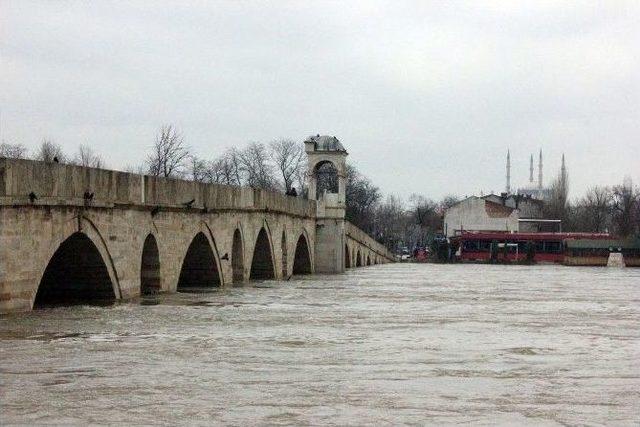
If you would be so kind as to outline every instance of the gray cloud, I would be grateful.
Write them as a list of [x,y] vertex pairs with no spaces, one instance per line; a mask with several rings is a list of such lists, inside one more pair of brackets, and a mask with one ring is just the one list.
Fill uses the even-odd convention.
[[629,174],[640,183],[640,29],[640,6],[635,2],[347,2],[217,2],[135,2],[4,2],[0,3],[2,139],[35,148],[42,137],[50,137],[72,152],[80,143],[91,143],[115,168],[141,161],[160,123],[171,122],[181,127],[188,143],[202,156],[214,156],[228,147],[285,136],[301,139],[311,133],[328,133],[338,136],[349,150],[351,160],[386,192],[421,192],[436,198],[445,193],[467,194],[504,188],[504,155],[511,148],[514,184],[526,184],[529,154],[544,148],[547,179],[557,172],[561,153],[566,153],[574,196],[591,185],[616,183]]

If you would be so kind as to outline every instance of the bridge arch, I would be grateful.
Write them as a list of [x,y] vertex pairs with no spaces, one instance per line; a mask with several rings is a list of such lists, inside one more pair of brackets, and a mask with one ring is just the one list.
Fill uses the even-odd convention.
[[160,292],[161,288],[159,251],[156,238],[152,233],[149,233],[145,239],[143,246],[141,257],[140,280],[140,294],[145,295],[152,294]]
[[371,265],[371,259],[369,255],[367,255],[366,261],[366,265],[369,266]]
[[351,268],[351,252],[347,244],[345,244],[344,252],[345,262],[344,260],[345,266],[345,268]]
[[360,251],[358,248],[356,256],[356,267],[361,267],[362,265],[362,260]]
[[281,241],[281,245],[282,265],[282,278],[287,278],[288,276],[288,255],[287,246],[286,231],[283,229]]
[[184,257],[177,286],[178,291],[190,288],[221,287],[222,282],[222,278],[219,267],[217,251],[204,232],[200,231],[195,235],[190,244]]
[[92,239],[89,234],[79,231],[75,231],[60,243],[46,265],[34,297],[33,306],[37,307],[51,305],[69,305],[83,303],[113,301],[120,296],[116,283],[114,283],[115,271],[110,257],[105,257],[102,253],[107,252],[103,241]]
[[258,233],[253,253],[250,276],[251,280],[275,279],[275,274],[274,261],[270,233],[267,231],[269,226],[265,223]]
[[234,231],[232,241],[232,279],[234,284],[239,284],[244,282],[245,275],[244,270],[244,240],[240,225]]
[[304,232],[300,234],[296,245],[293,268],[293,274],[296,275],[311,274],[311,259],[309,247],[308,240]]

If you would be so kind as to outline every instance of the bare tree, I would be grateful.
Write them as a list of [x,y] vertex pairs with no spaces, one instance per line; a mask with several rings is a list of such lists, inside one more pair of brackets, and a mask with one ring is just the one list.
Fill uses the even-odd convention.
[[272,190],[277,187],[273,172],[273,166],[271,165],[269,155],[265,146],[261,143],[254,142],[241,151],[237,152],[241,172],[244,176],[246,185],[251,187]]
[[11,144],[2,142],[0,145],[0,157],[11,158],[23,158],[21,159],[27,158],[28,151],[26,147],[21,144]]
[[426,196],[413,193],[410,197],[410,207],[409,211],[413,225],[415,226],[414,236],[416,244],[424,245],[431,241],[436,233],[442,228],[442,217],[439,204]]
[[104,162],[100,155],[95,152],[90,146],[86,145],[80,145],[78,152],[75,157],[73,161],[74,164],[85,167],[98,168],[104,168]]
[[436,202],[422,195],[413,193],[410,197],[412,215],[416,224],[423,228],[427,228],[431,229],[440,227],[439,215],[437,211],[438,205]]
[[305,166],[304,150],[301,144],[291,139],[280,139],[269,143],[270,155],[282,179],[284,190],[288,193],[296,181],[299,181]]
[[453,195],[447,195],[443,197],[443,199],[439,202],[438,207],[438,214],[444,217],[445,214],[447,210],[459,202],[460,200],[457,196]]
[[189,156],[189,151],[185,145],[181,134],[171,125],[163,125],[160,130],[153,147],[153,152],[147,159],[148,170],[150,175],[168,177],[178,177],[182,175],[184,168]]
[[384,202],[379,205],[375,212],[375,216],[374,237],[388,248],[392,250],[396,249],[400,242],[405,242],[410,238],[411,228],[403,201],[398,197],[393,195],[389,195]]
[[593,187],[588,190],[583,198],[578,201],[574,214],[575,218],[574,220],[576,228],[581,231],[600,232],[604,232],[608,230],[611,222],[612,207],[613,201],[613,195],[610,189],[606,187]]
[[564,223],[571,219],[569,214],[570,210],[568,195],[569,188],[568,187],[568,177],[565,171],[562,171],[551,184],[551,193],[550,198],[545,205],[544,210],[545,216],[549,218],[558,219],[562,220]]
[[66,157],[64,154],[61,146],[48,139],[43,139],[35,158],[38,160],[46,162],[54,162],[55,159],[60,163],[66,163]]
[[227,165],[224,157],[221,157],[211,161],[207,161],[205,165],[204,176],[204,181],[210,183],[215,183],[219,184],[230,185],[229,181],[226,177],[225,170],[227,169]]
[[188,178],[193,181],[202,182],[208,181],[207,178],[207,163],[205,160],[201,159],[194,155],[189,155],[187,161],[187,172]]
[[239,186],[243,185],[242,172],[242,163],[240,153],[236,148],[232,148],[226,152],[224,156],[224,178],[227,185],[234,185]]
[[373,233],[373,223],[375,208],[381,197],[380,190],[368,178],[361,175],[353,165],[347,165],[346,206],[346,219],[353,223],[364,231],[369,233]]
[[637,218],[633,218],[638,210],[638,204],[640,204],[640,195],[638,191],[634,189],[632,181],[630,177],[626,177],[622,185],[615,186],[612,191],[613,197],[613,221],[618,235],[622,237],[626,237],[632,234],[637,224]]
[[218,158],[211,161],[206,162],[204,172],[204,182],[223,184],[224,185],[239,186],[243,184],[240,157],[239,152],[236,148],[231,148]]

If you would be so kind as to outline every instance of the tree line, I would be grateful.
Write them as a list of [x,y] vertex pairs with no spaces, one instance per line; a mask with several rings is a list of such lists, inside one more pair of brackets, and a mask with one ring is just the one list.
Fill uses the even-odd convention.
[[574,231],[600,233],[610,233],[618,237],[640,236],[640,187],[634,185],[630,177],[626,177],[621,184],[609,186],[595,186],[588,189],[582,197],[572,200],[568,199],[568,177],[563,180],[557,179],[552,183],[550,200],[545,204],[544,211],[545,217],[562,220],[563,231]]
[[205,159],[197,155],[186,145],[180,132],[173,125],[166,125],[160,129],[150,152],[142,169],[151,175],[187,179],[200,182],[252,187],[275,191],[281,190],[288,192],[295,187],[302,189],[304,185],[306,166],[306,160],[304,150],[301,144],[291,139],[278,139],[267,144],[260,142],[253,142],[242,148],[233,147],[228,149],[215,159]]
[[[160,128],[144,162],[138,165],[125,167],[125,171],[156,176],[193,180],[200,182],[249,187],[289,193],[294,187],[303,198],[307,195],[306,181],[307,165],[303,144],[291,139],[283,138],[266,143],[252,142],[243,147],[232,147],[213,159],[199,157],[185,142],[183,135],[175,126],[168,124]],[[398,246],[425,242],[441,228],[442,216],[447,207],[457,201],[456,197],[450,196],[437,203],[421,195],[413,195],[408,206],[397,196],[389,196],[384,200],[381,191],[369,178],[360,173],[354,165],[347,164],[346,205],[346,219],[394,250]],[[65,154],[61,146],[46,138],[31,156],[24,145],[0,143],[0,157],[27,158],[48,162],[56,162],[83,166],[103,168],[107,165],[102,157],[86,145],[81,145],[74,155]],[[318,170],[318,187],[337,188],[337,176]]]
[[34,153],[29,153],[29,151],[23,144],[18,144],[0,143],[0,157],[38,160],[46,162],[54,162],[77,165],[86,167],[105,168],[104,159],[89,146],[84,144],[79,146],[75,154],[69,155],[63,151],[62,147],[49,139],[43,139],[41,143]]
[[[306,158],[303,145],[293,139],[281,138],[268,143],[252,142],[243,147],[229,148],[216,158],[206,159],[199,156],[186,144],[182,135],[174,125],[164,125],[159,130],[144,163],[125,169],[131,172],[210,183],[258,188],[290,194],[293,188],[297,189],[296,193],[306,197]],[[456,195],[448,195],[437,201],[420,194],[412,194],[406,201],[395,195],[383,196],[381,189],[349,163],[346,172],[346,219],[392,250],[397,250],[402,247],[427,246],[442,232],[444,213],[460,200]],[[549,200],[544,205],[544,218],[562,219],[563,231],[609,232],[617,236],[625,237],[640,233],[640,189],[627,178],[621,185],[592,187],[584,196],[573,201],[569,199],[569,181],[565,171],[551,183]],[[89,167],[105,168],[104,159],[88,146],[82,144],[74,155],[67,155],[58,144],[46,138],[31,156],[23,145],[0,143],[0,157],[29,158],[49,162],[55,161]],[[319,176],[319,187],[337,187],[337,178],[329,176]]]

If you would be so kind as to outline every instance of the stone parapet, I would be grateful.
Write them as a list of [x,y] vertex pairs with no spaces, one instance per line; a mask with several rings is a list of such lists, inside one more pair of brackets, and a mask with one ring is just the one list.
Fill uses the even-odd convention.
[[383,245],[375,240],[363,231],[351,223],[345,220],[345,233],[347,237],[370,249],[373,252],[381,256],[389,261],[395,261],[393,254]]
[[[85,193],[91,194],[91,207],[111,207],[118,205],[153,207],[184,208],[191,200],[190,208],[210,210],[254,210],[286,213],[290,215],[313,219],[316,215],[316,201],[290,197],[279,193],[258,189],[203,183],[191,181],[135,174],[125,172],[29,160],[0,158],[0,205],[61,205],[80,206],[86,204]],[[29,197],[30,192],[38,197],[32,202]]]

